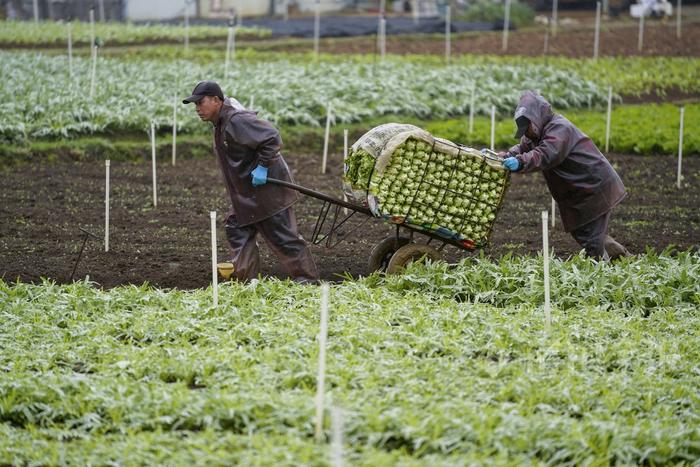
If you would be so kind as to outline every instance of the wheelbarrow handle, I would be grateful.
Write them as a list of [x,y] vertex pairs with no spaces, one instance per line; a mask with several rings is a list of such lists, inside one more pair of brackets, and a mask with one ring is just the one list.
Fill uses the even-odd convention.
[[373,215],[370,209],[366,207],[340,199],[334,197],[305,187],[288,181],[271,178],[267,177],[267,183],[271,183],[276,185],[283,186],[312,197],[321,200],[365,214],[372,217]]

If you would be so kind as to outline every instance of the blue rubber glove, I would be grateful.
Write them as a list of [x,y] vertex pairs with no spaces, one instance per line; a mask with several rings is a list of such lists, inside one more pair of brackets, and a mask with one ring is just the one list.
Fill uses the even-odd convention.
[[504,159],[502,165],[506,168],[511,171],[517,171],[521,165],[516,157],[509,157],[505,159]]
[[267,178],[268,168],[261,165],[259,165],[251,172],[252,181],[252,185],[255,187],[266,184],[267,182]]

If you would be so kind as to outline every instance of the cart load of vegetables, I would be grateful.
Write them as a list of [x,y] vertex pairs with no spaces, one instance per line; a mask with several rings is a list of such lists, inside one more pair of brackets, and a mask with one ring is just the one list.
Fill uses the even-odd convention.
[[368,206],[374,215],[394,223],[405,224],[457,241],[466,248],[480,247],[487,243],[498,211],[502,204],[505,191],[509,183],[509,172],[502,167],[498,158],[433,136],[424,130],[412,125],[391,123],[376,127],[365,134],[353,145],[346,160],[343,180],[344,190],[349,199]]

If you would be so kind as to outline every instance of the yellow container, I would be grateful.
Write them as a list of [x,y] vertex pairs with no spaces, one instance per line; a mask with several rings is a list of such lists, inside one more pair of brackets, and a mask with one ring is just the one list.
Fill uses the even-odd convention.
[[233,263],[229,262],[222,262],[217,264],[217,269],[219,274],[222,278],[226,280],[230,279],[234,271],[234,267]]

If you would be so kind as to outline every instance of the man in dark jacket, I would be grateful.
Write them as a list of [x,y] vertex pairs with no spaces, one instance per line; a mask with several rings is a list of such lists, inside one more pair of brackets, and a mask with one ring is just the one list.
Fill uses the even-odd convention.
[[200,119],[214,123],[214,147],[232,204],[232,209],[227,216],[225,228],[233,257],[234,275],[239,281],[258,277],[260,266],[259,250],[256,241],[256,236],[259,232],[296,282],[318,282],[318,272],[307,245],[299,233],[292,206],[297,199],[297,193],[289,188],[267,183],[267,177],[288,181],[292,181],[288,166],[280,153],[282,143],[279,131],[268,122],[258,118],[256,112],[246,110],[233,98],[225,98],[219,85],[212,81],[201,81],[194,89],[193,94],[182,101],[186,104],[194,101]]
[[506,153],[502,153],[504,167],[514,172],[523,173],[541,171],[554,200],[558,203],[564,228],[585,250],[589,256],[606,260],[628,255],[627,250],[607,234],[612,209],[626,196],[626,190],[618,174],[588,136],[583,133],[562,115],[552,113],[550,104],[540,95],[531,91],[524,91],[516,108],[514,117],[517,127],[516,138],[520,138],[520,143],[514,146]]

